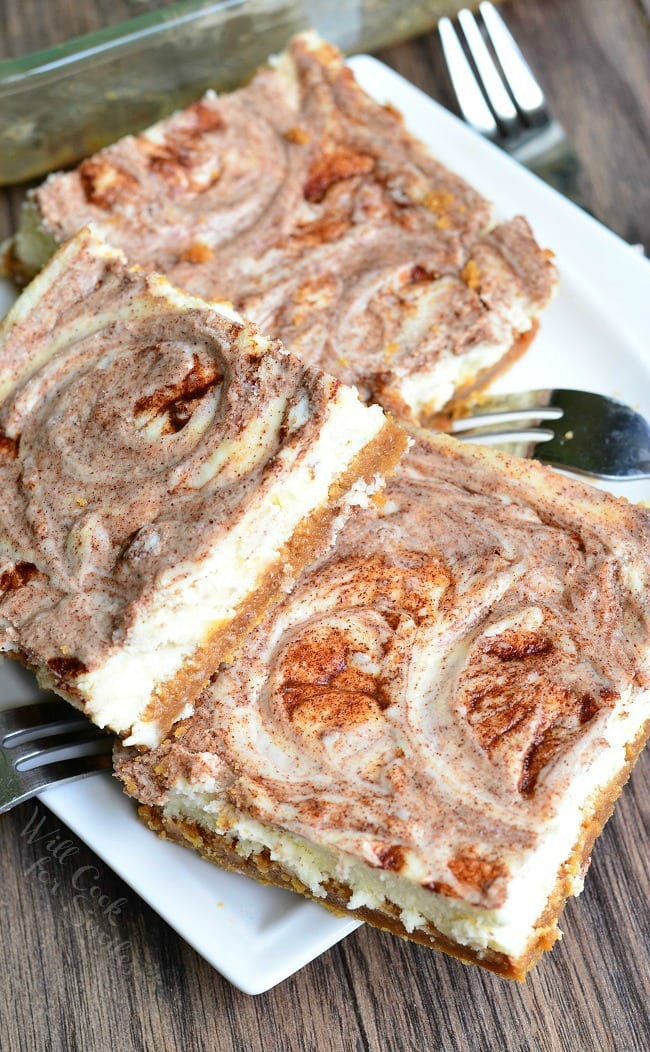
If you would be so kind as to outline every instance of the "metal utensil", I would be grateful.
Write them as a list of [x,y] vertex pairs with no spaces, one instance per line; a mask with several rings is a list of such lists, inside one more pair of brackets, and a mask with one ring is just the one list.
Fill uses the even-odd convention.
[[636,480],[650,478],[650,424],[642,415],[620,401],[596,393],[556,388],[502,395],[482,396],[476,404],[463,407],[462,415],[452,420],[449,429],[459,439],[492,444],[520,456],[535,459],[577,473],[608,480]]
[[552,186],[579,205],[585,207],[578,185],[579,160],[561,125],[550,114],[544,94],[505,23],[492,3],[481,2],[478,16],[463,8],[455,20],[444,18],[439,22],[439,34],[447,67],[461,113],[471,127],[493,141]]
[[103,771],[111,770],[113,737],[93,726],[86,717],[74,710],[65,701],[51,700],[0,711],[0,813],[7,811],[53,784],[80,778]]

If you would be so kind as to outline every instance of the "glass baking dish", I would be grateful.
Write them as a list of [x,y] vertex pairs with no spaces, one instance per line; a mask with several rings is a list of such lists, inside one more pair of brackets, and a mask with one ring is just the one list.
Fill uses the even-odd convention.
[[[375,49],[431,28],[440,16],[462,7],[461,0],[261,0],[184,0],[28,55],[0,61],[0,185],[26,180],[72,163],[125,134],[143,128],[184,105],[210,87],[225,91],[245,82],[269,54],[282,50],[291,34],[310,25],[348,53]],[[56,0],[47,0],[50,14],[56,16]]]

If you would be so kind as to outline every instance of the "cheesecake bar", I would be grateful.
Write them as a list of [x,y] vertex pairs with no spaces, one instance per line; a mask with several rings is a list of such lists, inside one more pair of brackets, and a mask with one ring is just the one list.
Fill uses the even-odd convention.
[[395,108],[378,104],[360,89],[338,51],[310,32],[294,38],[286,52],[241,90],[218,98],[214,93],[137,136],[128,137],[83,162],[75,171],[53,175],[29,196],[18,233],[6,252],[7,268],[17,277],[35,273],[55,247],[90,220],[133,262],[166,274],[175,285],[203,298],[224,298],[302,359],[357,387],[366,401],[377,401],[399,416],[420,422],[490,379],[526,348],[556,287],[556,269],[522,217],[496,224],[491,205],[462,179],[443,167],[407,129]]
[[374,507],[356,512],[339,534],[335,548],[303,574],[294,589],[249,638],[231,668],[220,670],[174,738],[145,756],[120,747],[115,769],[151,827],[227,868],[304,893],[334,909],[519,980],[559,936],[558,919],[567,896],[579,894],[593,845],[650,730],[650,513],[536,464],[421,432]]
[[366,502],[406,446],[406,435],[377,408],[363,405],[354,390],[296,360],[225,304],[207,302],[174,289],[165,278],[128,267],[120,250],[109,247],[95,231],[86,228],[60,250],[25,291],[0,328],[0,651],[33,667],[42,685],[67,697],[96,721],[140,744],[155,744],[177,714],[190,711],[193,699],[270,602],[282,595],[304,564],[323,550],[354,504]]

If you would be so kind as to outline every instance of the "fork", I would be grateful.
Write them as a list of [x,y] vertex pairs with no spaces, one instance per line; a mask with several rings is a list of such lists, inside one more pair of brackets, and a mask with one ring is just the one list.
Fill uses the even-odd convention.
[[113,736],[94,727],[87,718],[63,701],[52,699],[0,711],[0,815],[52,785],[80,778],[102,771],[111,770]]
[[480,396],[476,403],[463,405],[444,427],[461,440],[493,444],[519,456],[530,458],[576,473],[609,480],[636,480],[650,478],[650,425],[642,415],[618,400],[590,392],[556,388],[510,394]]
[[480,19],[467,9],[460,9],[455,23],[447,17],[439,21],[439,35],[446,64],[460,110],[466,122],[479,133],[493,141],[551,185],[584,209],[585,205],[578,187],[579,164],[577,156],[562,127],[550,114],[544,94],[505,23],[492,3],[483,1],[479,6]]

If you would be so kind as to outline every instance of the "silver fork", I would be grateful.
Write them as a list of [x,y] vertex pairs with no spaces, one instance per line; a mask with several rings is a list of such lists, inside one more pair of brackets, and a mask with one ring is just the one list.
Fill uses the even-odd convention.
[[567,389],[545,389],[513,394],[481,396],[476,403],[463,406],[460,415],[450,421],[449,429],[458,439],[493,444],[519,456],[535,459],[569,471],[609,480],[636,480],[650,478],[650,426],[643,416],[620,401],[598,394]]
[[88,719],[65,702],[55,699],[0,711],[0,815],[40,792],[49,786],[111,769],[112,736],[93,726]]
[[580,206],[585,207],[578,185],[579,163],[575,152],[562,127],[550,114],[544,94],[505,23],[492,3],[483,1],[479,6],[479,18],[466,8],[457,14],[456,25],[447,17],[439,21],[439,34],[447,67],[461,113],[468,124],[481,134],[492,140],[551,185]]

